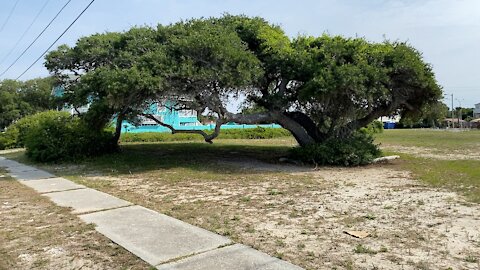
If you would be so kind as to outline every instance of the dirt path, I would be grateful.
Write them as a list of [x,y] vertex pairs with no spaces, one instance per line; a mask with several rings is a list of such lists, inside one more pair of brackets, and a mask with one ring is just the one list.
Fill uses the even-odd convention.
[[83,223],[67,209],[56,206],[46,198],[21,184],[7,177],[0,170],[0,269],[132,269],[149,269],[148,265],[127,251],[96,232],[93,227]]

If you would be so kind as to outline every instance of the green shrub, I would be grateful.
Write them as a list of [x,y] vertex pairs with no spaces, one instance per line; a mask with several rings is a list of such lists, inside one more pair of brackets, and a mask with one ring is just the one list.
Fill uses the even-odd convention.
[[291,158],[303,161],[309,163],[314,163],[320,165],[333,165],[350,166],[365,165],[371,163],[373,159],[380,156],[381,152],[378,147],[378,146],[373,143],[373,137],[365,131],[358,131],[349,138],[341,139],[333,138],[321,143],[300,147],[293,148],[290,153]]
[[18,129],[8,129],[4,132],[0,133],[0,150],[15,148],[21,146],[17,146]]
[[111,152],[116,149],[116,144],[113,139],[113,134],[107,131],[95,132],[88,129],[86,124],[76,117],[71,117],[68,113],[52,111],[47,111],[27,117],[26,122],[30,123],[24,131],[20,131],[26,150],[26,155],[36,161],[44,162],[62,160],[73,160],[101,154]]
[[383,124],[381,121],[375,120],[366,127],[362,129],[367,132],[367,133],[372,135],[375,134],[383,133],[384,129]]
[[35,125],[35,123],[39,119],[32,117],[25,117],[12,124],[7,127],[5,132],[0,135],[0,149],[4,149],[19,148],[24,147],[24,139],[27,131],[31,125]]
[[67,118],[70,114],[64,112],[49,111],[44,114],[40,114],[28,116],[20,119],[7,127],[5,132],[0,134],[0,149],[4,149],[19,148],[24,147],[24,143],[27,132],[32,126],[37,126],[39,121],[45,117],[49,117],[46,115],[59,114],[63,115]]
[[[290,132],[284,129],[280,128],[271,128],[255,127],[257,128],[243,129],[223,129],[220,134],[218,138],[223,139],[266,139],[290,136]],[[148,132],[144,133],[127,133],[122,134],[121,138],[121,142],[157,142],[180,141],[189,141],[196,140],[200,141],[203,140],[203,136],[196,134],[187,134],[183,133],[177,134],[173,134],[165,132]]]

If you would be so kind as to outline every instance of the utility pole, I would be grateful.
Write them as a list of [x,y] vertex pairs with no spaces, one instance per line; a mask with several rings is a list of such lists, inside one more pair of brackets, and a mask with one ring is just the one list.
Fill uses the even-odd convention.
[[452,115],[451,117],[453,122],[454,114],[454,96],[452,92],[451,97],[451,105],[452,111]]

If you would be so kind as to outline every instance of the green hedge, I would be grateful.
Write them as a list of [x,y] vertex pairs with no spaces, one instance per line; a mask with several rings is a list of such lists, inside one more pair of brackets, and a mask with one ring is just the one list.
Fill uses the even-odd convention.
[[[270,128],[256,127],[258,128],[242,129],[228,129],[222,130],[218,138],[223,139],[266,139],[284,137],[291,136],[290,132],[284,129],[280,128]],[[121,142],[157,142],[180,141],[203,140],[203,136],[196,134],[185,134],[183,133],[177,134],[154,132],[148,132],[144,133],[127,133],[122,134],[121,138]],[[212,131],[206,131],[207,133]]]
[[291,158],[308,163],[314,163],[320,165],[329,165],[352,166],[365,165],[371,163],[373,159],[381,156],[381,152],[377,145],[374,144],[372,135],[368,134],[366,130],[361,130],[352,135],[350,138],[342,139],[333,138],[321,143],[300,147],[293,148],[290,153]]
[[27,156],[36,161],[44,162],[62,160],[73,160],[106,153],[116,150],[116,144],[113,139],[113,134],[107,131],[95,132],[91,131],[78,117],[73,117],[69,114],[65,112],[47,111],[23,118],[22,125],[18,126],[19,133],[18,138],[25,146]]

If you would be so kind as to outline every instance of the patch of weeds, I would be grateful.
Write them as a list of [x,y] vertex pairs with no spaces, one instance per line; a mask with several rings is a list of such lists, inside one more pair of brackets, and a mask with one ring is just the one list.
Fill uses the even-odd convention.
[[283,253],[276,251],[274,255],[274,257],[278,258],[279,259],[283,259],[284,255]]
[[421,262],[415,263],[415,265],[416,269],[423,270],[429,270],[430,268],[428,262],[424,261],[419,261]]
[[276,189],[272,189],[270,190],[269,190],[267,194],[270,195],[274,195],[272,196],[277,195],[281,195],[284,193]]
[[392,254],[388,254],[387,256],[386,254],[386,259],[394,263],[400,264],[398,263],[402,262],[402,258],[398,257],[397,256]]
[[34,268],[35,267],[42,268],[46,266],[49,262],[49,260],[45,258],[41,258],[37,260],[33,263]]
[[305,244],[303,243],[299,243],[298,245],[297,243],[297,248],[300,249],[304,249],[305,248]]
[[395,208],[391,205],[387,205],[389,206],[384,206],[383,209],[388,210]]
[[181,205],[175,205],[171,207],[171,211],[178,211],[183,209],[184,207]]
[[268,210],[270,208],[274,208],[277,206],[273,203],[269,203],[265,204],[265,206]]
[[277,246],[284,247],[286,246],[286,243],[283,241],[279,239],[278,238],[275,242]]
[[242,202],[250,202],[251,201],[251,197],[247,196],[243,197],[241,199]]
[[232,234],[233,233],[229,230],[225,229],[226,230],[222,230],[218,232],[216,232],[224,236],[231,236]]
[[254,227],[252,226],[248,226],[245,231],[248,233],[254,233],[255,231]]
[[370,248],[366,247],[361,244],[358,244],[354,249],[354,253],[361,254],[377,254],[377,251],[374,250]]
[[371,220],[375,220],[376,218],[377,217],[372,214],[368,214],[363,217],[366,219]]
[[473,263],[477,263],[478,261],[479,260],[475,257],[471,255],[468,255],[465,259],[466,262]]
[[356,224],[360,222],[364,221],[364,218],[359,216],[356,217],[348,216],[344,218],[340,221],[340,222],[344,224],[348,227],[351,227]]
[[291,205],[295,204],[295,201],[291,199],[289,200],[288,200],[284,203],[287,205]]
[[301,216],[299,212],[300,211],[298,211],[295,209],[293,209],[291,213],[289,215],[290,218],[296,218]]
[[354,262],[352,260],[348,260],[348,261],[341,262],[343,263],[341,265],[347,270],[354,270],[355,268]]
[[426,203],[422,200],[418,200],[417,202],[418,203],[416,204],[420,206],[425,204]]
[[388,252],[388,248],[384,246],[382,246],[378,251],[378,253],[383,253]]

